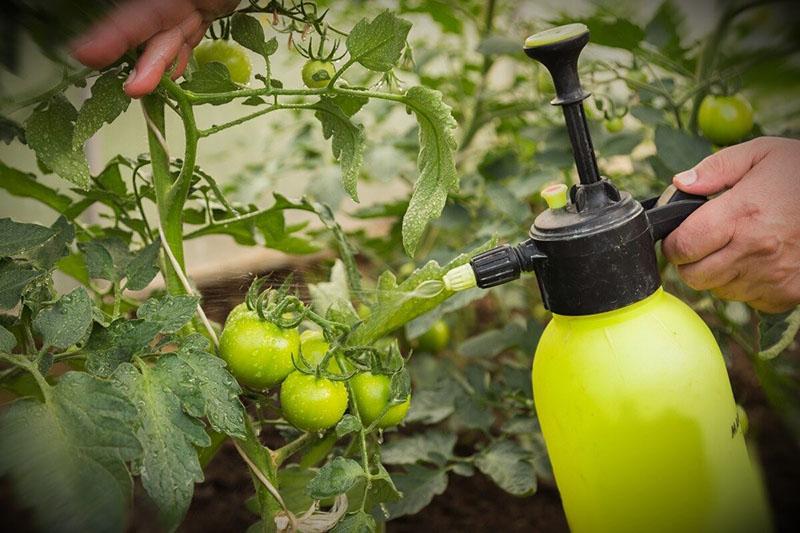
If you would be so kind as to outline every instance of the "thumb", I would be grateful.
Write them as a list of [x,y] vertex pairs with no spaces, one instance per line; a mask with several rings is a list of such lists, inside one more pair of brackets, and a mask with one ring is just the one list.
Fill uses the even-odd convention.
[[688,193],[700,195],[709,195],[717,193],[732,186],[742,179],[754,166],[766,156],[769,150],[769,145],[764,138],[758,138],[747,142],[725,148],[705,158],[693,168],[678,174],[673,178],[673,182],[677,188]]

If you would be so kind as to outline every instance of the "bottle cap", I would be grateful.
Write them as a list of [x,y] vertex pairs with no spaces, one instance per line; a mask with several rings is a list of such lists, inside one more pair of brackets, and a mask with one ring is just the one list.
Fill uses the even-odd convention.
[[476,286],[476,278],[472,267],[469,263],[455,268],[449,271],[444,275],[443,280],[444,285],[447,290],[455,292],[466,290]]

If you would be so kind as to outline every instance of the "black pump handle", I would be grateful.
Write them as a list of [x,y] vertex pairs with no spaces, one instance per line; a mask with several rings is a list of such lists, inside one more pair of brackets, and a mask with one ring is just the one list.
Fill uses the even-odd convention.
[[673,231],[697,209],[708,201],[708,197],[686,193],[670,185],[661,196],[651,198],[641,202],[646,212],[654,242],[660,241]]

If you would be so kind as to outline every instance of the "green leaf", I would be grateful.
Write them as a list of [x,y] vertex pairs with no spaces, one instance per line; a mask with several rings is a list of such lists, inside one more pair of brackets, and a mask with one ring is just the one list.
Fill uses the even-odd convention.
[[670,0],[664,0],[645,28],[645,40],[661,50],[671,60],[682,63],[684,58],[685,52],[681,45],[681,36],[686,35],[685,22],[685,17],[678,7]]
[[147,287],[159,270],[157,262],[161,246],[161,239],[157,239],[140,250],[128,264],[125,271],[126,283],[125,288],[129,290],[141,290]]
[[13,221],[9,218],[0,218],[0,257],[11,257],[41,245],[53,237],[55,231],[49,228],[37,224],[21,223]]
[[40,268],[44,270],[48,270],[52,268],[63,258],[69,254],[69,245],[75,238],[75,227],[67,221],[65,217],[60,216],[53,224],[50,228],[54,235],[46,242],[40,246],[26,254],[30,260]]
[[182,89],[196,93],[215,93],[235,91],[239,87],[230,79],[230,74],[226,66],[217,62],[211,62],[202,66],[200,69],[193,72],[190,79],[182,84]]
[[127,244],[118,237],[110,237],[78,244],[79,249],[84,253],[88,271],[91,278],[102,279],[114,282],[122,279],[131,257]]
[[140,426],[136,432],[143,449],[140,471],[142,485],[158,507],[169,529],[175,528],[183,518],[190,504],[195,482],[203,481],[203,472],[198,460],[195,446],[206,447],[211,443],[201,423],[183,413],[180,399],[169,388],[170,378],[165,368],[141,366],[141,373],[130,363],[122,363],[113,375],[120,388],[136,407]]
[[310,497],[318,500],[338,495],[346,492],[361,478],[365,476],[365,472],[362,468],[356,461],[342,457],[336,457],[329,463],[323,466],[307,486],[307,492]]
[[46,404],[30,398],[19,400],[10,405],[0,418],[0,475],[8,475],[21,502],[35,510],[36,525],[43,531],[72,532],[120,532],[126,527],[126,516],[132,485],[125,463],[139,456],[142,451],[132,429],[136,414],[135,407],[109,383],[78,372],[69,372],[61,377],[57,385],[49,389]]
[[352,123],[349,117],[332,99],[323,97],[311,107],[316,110],[315,117],[322,123],[324,139],[331,139],[332,153],[341,165],[343,186],[354,201],[358,202],[357,181],[363,160],[366,138],[363,126]]
[[439,24],[443,31],[447,33],[461,34],[463,30],[463,23],[460,17],[460,13],[454,9],[448,2],[440,0],[426,0],[416,5],[412,6],[407,2],[401,2],[400,5],[402,12],[420,13],[427,13],[435,22]]
[[105,72],[97,79],[91,89],[91,95],[84,103],[77,117],[72,142],[73,149],[78,150],[82,148],[84,143],[102,127],[104,123],[111,123],[122,113],[127,109],[131,99],[123,90],[123,80],[116,69]]
[[419,462],[427,462],[441,465],[452,457],[457,438],[455,433],[436,430],[430,430],[424,433],[420,433],[405,437],[391,439],[383,447],[381,453],[382,463],[398,465],[407,465]]
[[332,533],[373,533],[376,529],[375,519],[370,515],[361,510],[357,510],[354,514],[348,514],[341,520],[340,520],[332,530]]
[[0,309],[12,309],[19,301],[23,292],[29,283],[43,275],[43,273],[37,270],[12,261],[5,261],[0,261]]
[[181,400],[185,412],[197,418],[207,417],[213,429],[237,438],[245,438],[244,409],[238,397],[242,390],[237,381],[225,368],[225,363],[222,359],[207,352],[208,340],[200,334],[194,334],[183,339],[180,347],[175,353],[162,355],[156,365],[161,374],[167,378],[169,387]]
[[351,414],[346,414],[337,424],[335,428],[336,436],[340,438],[351,433],[361,431],[363,427],[359,419]]
[[657,152],[657,158],[670,175],[658,177],[669,180],[675,174],[693,167],[712,152],[710,143],[701,137],[693,135],[666,125],[662,124],[656,127],[655,136],[655,141]]
[[197,309],[198,298],[190,295],[182,295],[174,296],[168,294],[160,298],[150,298],[141,305],[137,311],[137,317],[146,321],[153,323],[158,324],[161,332],[166,333],[174,333],[190,321]]
[[9,331],[4,327],[0,324],[0,352],[9,353],[16,347],[17,343],[16,337]]
[[338,313],[356,317],[357,315],[350,300],[349,289],[345,265],[339,258],[334,263],[330,275],[330,281],[307,285],[311,296],[313,308],[324,317],[332,310]]
[[461,343],[458,347],[458,352],[467,357],[483,357],[487,359],[491,358],[508,349],[515,346],[519,346],[527,332],[525,328],[513,322],[508,324],[501,329],[488,330],[472,337]]
[[791,345],[800,330],[800,307],[794,308],[794,310],[778,314],[769,314],[759,313],[759,356],[763,359],[772,359],[778,356]]
[[64,349],[76,344],[86,337],[93,321],[93,307],[91,298],[83,287],[78,287],[68,294],[64,295],[52,306],[39,312],[33,322],[34,328],[41,334],[44,345]]
[[489,56],[503,55],[522,56],[523,52],[523,46],[519,40],[500,35],[492,35],[483,39],[478,45],[477,50],[481,54]]
[[514,495],[520,496],[532,494],[536,489],[537,484],[536,473],[531,460],[530,454],[513,441],[501,440],[493,443],[478,456],[475,463],[479,470],[490,477],[500,488]]
[[36,152],[37,158],[53,171],[63,178],[73,183],[82,189],[88,189],[90,184],[90,174],[86,158],[81,149],[74,149],[72,143],[74,132],[74,122],[78,116],[75,109],[63,95],[57,95],[51,99],[47,107],[38,107],[28,119],[25,126],[28,145]]
[[397,17],[388,10],[378,15],[370,22],[365,19],[360,20],[352,29],[346,41],[346,45],[351,59],[358,62],[368,69],[381,72],[389,71],[398,61],[405,45],[407,36],[411,27],[411,23]]
[[107,377],[111,375],[121,363],[130,362],[135,355],[145,352],[159,331],[160,327],[158,323],[148,322],[141,320],[129,320],[121,318],[111,323],[107,329],[96,322],[84,349],[87,357],[86,364],[86,369],[98,376]]
[[281,494],[289,510],[298,515],[304,513],[315,502],[306,493],[305,487],[315,475],[315,471],[292,464],[278,470],[278,480]]
[[420,149],[417,163],[419,175],[415,183],[412,196],[402,223],[403,245],[409,256],[414,254],[428,222],[438,217],[443,210],[448,193],[456,191],[458,187],[458,176],[455,165],[454,154],[457,144],[453,133],[457,125],[451,113],[451,108],[444,103],[440,92],[423,87],[412,87],[404,94],[404,103],[415,113],[419,126],[419,141]]
[[494,246],[496,240],[492,239],[485,244],[455,258],[443,267],[433,260],[419,269],[398,285],[395,276],[387,270],[379,277],[377,290],[378,300],[373,313],[349,337],[348,344],[354,346],[369,344],[402,326],[414,318],[434,309],[455,294],[445,289],[433,297],[428,295],[423,297],[415,293],[419,285],[425,281],[434,280],[440,281],[446,272],[469,261],[472,257]]
[[591,17],[582,19],[565,18],[555,24],[582,23],[587,25],[590,31],[591,41],[594,44],[630,50],[634,50],[645,37],[645,30],[628,20],[604,13],[600,13]]
[[0,187],[10,194],[14,196],[25,198],[31,198],[40,202],[57,211],[62,212],[71,204],[71,199],[68,197],[59,193],[55,190],[37,181],[34,175],[17,170],[6,165],[0,160]]
[[265,37],[262,25],[258,20],[253,17],[240,13],[235,13],[231,20],[231,37],[237,42],[246,48],[262,56],[268,61],[270,55],[274,54],[277,49],[277,40],[271,38],[269,43],[265,42]]
[[387,505],[391,520],[406,515],[414,515],[429,504],[435,496],[443,493],[447,487],[448,480],[446,470],[434,469],[416,465],[410,465],[406,472],[393,475],[392,477],[398,489],[404,496],[401,500]]

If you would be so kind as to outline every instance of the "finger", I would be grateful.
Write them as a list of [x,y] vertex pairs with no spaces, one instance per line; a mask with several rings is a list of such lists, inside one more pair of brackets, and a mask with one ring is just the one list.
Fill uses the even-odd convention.
[[733,207],[729,194],[724,194],[719,197],[709,201],[696,210],[675,230],[664,239],[662,246],[662,250],[669,261],[676,265],[695,263],[726,246],[734,236],[735,224],[726,221],[730,221]]
[[759,311],[770,314],[781,313],[785,312],[793,308],[795,304],[790,302],[784,303],[780,303],[773,300],[759,299],[747,302],[749,306]]
[[128,0],[103,18],[81,37],[71,45],[72,54],[78,61],[92,68],[102,68],[116,61],[127,51],[135,47],[164,30],[174,26],[191,14],[194,10],[191,2],[184,1],[140,0]]
[[[169,30],[159,33],[149,40],[142,55],[138,59],[135,67],[124,86],[125,92],[130,96],[136,98],[150,93],[158,84],[162,76],[178,56],[183,46],[188,46],[187,40],[193,37],[198,28],[202,26],[203,22],[199,14],[195,12],[191,15],[178,26]],[[188,49],[186,58],[188,62]]]
[[684,192],[700,195],[708,195],[716,193],[734,185],[752,168],[768,154],[771,145],[760,137],[751,141],[723,149],[714,154],[707,157],[693,168],[678,174],[673,178],[673,183]]
[[179,50],[178,54],[173,71],[171,75],[171,79],[175,80],[181,76],[185,70],[186,67],[191,56],[192,51],[188,44],[184,43]]
[[710,290],[730,284],[738,277],[737,263],[739,262],[741,255],[739,251],[734,249],[729,245],[697,262],[682,265],[677,267],[677,271],[686,284],[696,290]]
[[738,278],[733,281],[723,286],[714,288],[710,292],[720,299],[726,300],[746,302],[756,301],[762,298],[762,290],[756,285],[743,278]]
[[129,76],[124,85],[125,92],[133,98],[138,98],[148,94],[153,91],[160,81],[163,74],[170,66],[184,43],[182,35],[178,29],[174,28],[156,35],[149,40],[144,51],[138,60],[134,69]]

